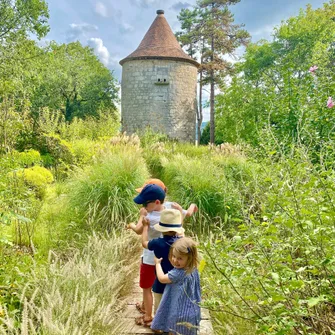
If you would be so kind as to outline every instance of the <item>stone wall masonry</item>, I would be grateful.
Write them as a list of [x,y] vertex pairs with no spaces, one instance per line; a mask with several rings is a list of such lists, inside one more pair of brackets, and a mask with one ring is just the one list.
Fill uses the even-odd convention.
[[188,142],[195,142],[195,136],[196,110],[197,69],[195,65],[187,62],[171,60],[160,60],[134,60],[128,61],[123,64],[121,89],[121,98],[122,130],[130,134],[137,132],[143,132],[146,127],[150,126],[154,131],[158,131],[164,133],[173,138]]

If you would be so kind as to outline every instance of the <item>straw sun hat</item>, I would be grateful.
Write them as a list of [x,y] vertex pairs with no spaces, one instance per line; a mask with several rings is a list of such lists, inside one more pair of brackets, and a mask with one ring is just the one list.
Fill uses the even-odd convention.
[[162,232],[168,232],[172,231],[177,233],[179,234],[183,234],[185,230],[182,226],[182,219],[180,211],[175,209],[166,209],[161,212],[160,221],[158,224],[154,225],[155,230]]

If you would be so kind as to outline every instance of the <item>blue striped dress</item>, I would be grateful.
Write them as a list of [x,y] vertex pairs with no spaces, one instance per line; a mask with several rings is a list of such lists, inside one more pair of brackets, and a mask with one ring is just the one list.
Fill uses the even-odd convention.
[[166,285],[161,302],[152,323],[151,328],[155,330],[161,330],[165,332],[170,332],[174,334],[187,335],[196,335],[198,332],[198,327],[200,323],[200,308],[199,304],[201,299],[200,280],[198,270],[195,269],[191,274],[187,274],[184,269],[177,269],[175,268],[168,272],[168,276],[172,283]]

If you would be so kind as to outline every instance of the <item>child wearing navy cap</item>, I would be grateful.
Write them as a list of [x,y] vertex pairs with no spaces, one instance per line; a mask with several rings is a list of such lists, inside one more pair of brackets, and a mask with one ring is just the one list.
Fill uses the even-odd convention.
[[[178,204],[169,202],[164,203],[165,197],[165,192],[162,187],[155,184],[147,184],[134,199],[134,202],[143,206],[140,210],[140,216],[137,224],[131,223],[126,227],[132,230],[139,235],[142,234],[143,230],[144,222],[148,222],[148,236],[149,240],[161,237],[161,233],[153,228],[154,225],[159,223],[161,213],[164,209],[171,208],[175,208],[182,211],[183,216],[187,216],[192,215],[196,207],[193,203],[187,211],[182,209]],[[139,325],[150,327],[152,316],[153,296],[151,290],[156,278],[155,270],[154,253],[144,247],[140,269],[140,280],[139,284],[143,291],[143,304],[137,303],[136,306],[139,311],[145,315],[134,320]],[[158,302],[155,302],[155,306],[158,306]]]

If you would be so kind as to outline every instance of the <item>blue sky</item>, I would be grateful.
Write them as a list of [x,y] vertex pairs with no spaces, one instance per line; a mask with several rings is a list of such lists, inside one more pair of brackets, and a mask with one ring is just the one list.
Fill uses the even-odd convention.
[[[74,0],[47,0],[50,14],[50,31],[46,40],[54,40],[59,43],[69,42],[79,40],[82,44],[91,46],[104,64],[112,70],[119,80],[121,76],[121,67],[118,62],[136,49],[155,17],[157,9],[164,9],[166,17],[173,31],[177,31],[179,27],[177,16],[181,8],[192,7],[197,0]],[[252,36],[254,42],[264,37],[270,40],[273,27],[279,25],[281,21],[298,14],[300,8],[304,8],[309,3],[315,8],[321,7],[325,0],[242,0],[237,4],[230,7],[234,14],[236,23],[243,24]]]

